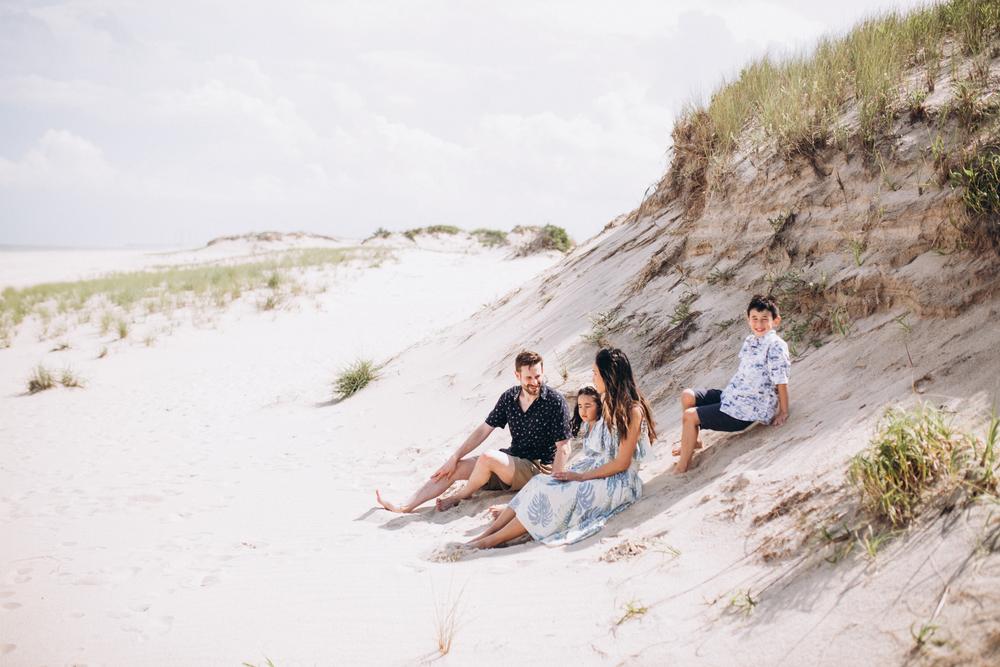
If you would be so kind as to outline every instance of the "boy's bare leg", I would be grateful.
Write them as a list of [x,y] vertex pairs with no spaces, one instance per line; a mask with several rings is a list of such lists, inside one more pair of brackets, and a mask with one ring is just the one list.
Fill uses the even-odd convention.
[[[696,407],[696,398],[694,390],[690,389],[686,389],[682,392],[680,401],[682,408],[682,420],[685,412],[690,408]],[[672,456],[678,456],[681,454],[681,444],[679,443],[672,448]],[[699,449],[703,448],[703,442],[700,437],[700,429],[696,440],[695,449]]]
[[509,508],[505,508],[497,517],[486,529],[484,532],[474,538],[468,543],[469,545],[483,538],[496,532],[506,526],[516,515],[514,511]]
[[675,466],[674,473],[682,473],[686,472],[689,466],[695,450],[697,442],[700,422],[697,411],[694,407],[684,410],[682,421],[682,432],[680,450],[680,457]]
[[376,490],[377,501],[385,509],[393,512],[404,513],[409,513],[414,511],[423,503],[439,496],[447,490],[455,481],[468,479],[476,464],[477,457],[459,460],[454,472],[450,477],[438,480],[430,479],[404,504],[398,505],[385,500],[381,497],[380,492]]
[[516,517],[513,517],[503,528],[491,534],[470,542],[469,546],[480,549],[491,548],[500,545],[523,535],[527,532],[523,525]]
[[513,479],[515,471],[514,462],[510,456],[497,450],[488,452],[478,457],[475,465],[468,477],[465,485],[454,494],[448,497],[439,499],[436,504],[438,511],[443,511],[455,506],[467,499],[486,484],[494,472],[505,484],[510,484]]

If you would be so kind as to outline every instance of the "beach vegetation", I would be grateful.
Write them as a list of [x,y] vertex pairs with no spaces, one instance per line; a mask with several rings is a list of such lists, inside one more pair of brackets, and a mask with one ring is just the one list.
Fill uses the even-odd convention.
[[36,315],[46,331],[53,318],[52,307],[62,307],[69,310],[85,310],[95,305],[103,310],[100,321],[100,334],[105,335],[116,328],[122,315],[135,307],[169,313],[174,309],[206,302],[224,304],[248,291],[285,284],[288,272],[300,269],[333,265],[360,258],[382,258],[391,251],[378,248],[305,248],[271,253],[256,261],[236,264],[218,263],[156,268],[151,270],[112,273],[103,277],[79,281],[46,283],[18,289],[7,288],[0,292],[0,323],[7,322],[12,332],[30,315]]
[[691,291],[687,291],[682,296],[680,300],[676,305],[670,317],[669,323],[672,327],[683,323],[694,317],[695,313],[692,310],[691,306],[698,297],[698,293]]
[[435,623],[437,650],[439,656],[447,655],[451,649],[459,627],[461,600],[464,592],[464,588],[452,597],[450,590],[448,595],[443,600],[438,600],[436,594],[434,595],[435,611]]
[[62,386],[69,388],[78,388],[82,387],[84,383],[81,377],[79,377],[70,367],[65,367],[60,371],[59,382]]
[[341,400],[348,398],[359,391],[378,378],[379,367],[371,359],[359,359],[340,370],[333,383],[335,396]]
[[[913,67],[925,73],[927,93],[932,91],[945,61],[958,55],[975,58],[986,56],[1000,31],[1000,0],[951,0],[906,12],[890,11],[867,18],[844,35],[823,38],[810,50],[779,57],[765,55],[745,65],[734,79],[722,81],[706,101],[687,104],[674,126],[672,165],[649,199],[664,202],[671,192],[705,192],[709,166],[724,164],[728,156],[741,147],[773,146],[786,158],[802,156],[812,160],[828,145],[845,145],[852,136],[871,152],[889,132],[896,113],[922,111],[925,94],[899,85]],[[980,118],[974,113],[978,87],[970,83],[956,92],[966,122],[972,124]],[[856,120],[846,121],[843,110],[851,105],[857,109]]]
[[731,609],[745,616],[751,615],[755,608],[759,603],[759,597],[755,597],[750,589],[742,589],[735,592],[730,598],[729,605]]
[[851,460],[848,470],[848,479],[858,494],[861,507],[878,523],[896,528],[908,525],[924,505],[937,496],[934,492],[950,493],[959,488],[970,499],[982,494],[997,494],[997,446],[1000,435],[1000,421],[995,414],[990,419],[985,436],[981,438],[953,426],[943,411],[929,404],[922,404],[910,411],[890,407],[884,414],[868,447]]
[[631,600],[624,607],[622,615],[615,621],[615,625],[619,626],[626,622],[635,618],[639,618],[645,615],[649,611],[649,607],[636,600]]
[[581,336],[587,342],[601,347],[611,345],[608,336],[621,325],[618,319],[618,310],[614,310],[599,312],[589,317],[591,324],[591,330]]
[[497,247],[507,245],[507,238],[508,234],[501,230],[480,228],[472,231],[471,233],[477,240],[480,244],[486,247]]
[[735,276],[736,272],[736,266],[732,266],[725,269],[721,269],[717,266],[708,274],[707,281],[709,285],[726,285],[730,283]]
[[33,394],[53,388],[55,385],[55,379],[51,372],[43,364],[38,364],[32,371],[27,381],[27,390],[29,394]]
[[126,319],[122,318],[117,320],[116,329],[118,340],[122,340],[126,339],[129,333],[129,325]]
[[962,190],[962,203],[971,223],[965,231],[975,245],[980,245],[984,242],[995,248],[1000,247],[1000,144],[980,148],[964,161],[957,169],[950,171],[949,180],[951,187]]

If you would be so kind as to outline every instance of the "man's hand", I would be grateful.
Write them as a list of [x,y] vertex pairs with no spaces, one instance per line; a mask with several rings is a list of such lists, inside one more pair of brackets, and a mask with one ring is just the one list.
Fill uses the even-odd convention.
[[789,414],[786,412],[779,411],[772,420],[771,425],[774,426],[781,426],[787,421]]
[[584,481],[581,473],[570,471],[558,471],[552,473],[552,477],[557,480],[562,482],[575,481]]
[[436,472],[431,475],[431,480],[436,481],[440,481],[451,477],[454,473],[457,467],[457,459],[450,457]]

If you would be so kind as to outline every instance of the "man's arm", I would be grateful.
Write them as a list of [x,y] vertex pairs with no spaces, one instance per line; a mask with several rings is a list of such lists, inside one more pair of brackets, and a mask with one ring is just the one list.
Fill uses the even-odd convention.
[[572,449],[569,438],[555,443],[556,450],[552,470],[554,472],[560,472],[564,470],[570,458]]
[[459,460],[479,446],[493,431],[494,427],[484,422],[475,429],[462,444],[431,477],[432,480],[438,480],[449,477],[453,474]]
[[770,424],[774,426],[780,426],[787,421],[789,414],[789,398],[787,384],[776,384],[778,394],[779,404],[778,411]]

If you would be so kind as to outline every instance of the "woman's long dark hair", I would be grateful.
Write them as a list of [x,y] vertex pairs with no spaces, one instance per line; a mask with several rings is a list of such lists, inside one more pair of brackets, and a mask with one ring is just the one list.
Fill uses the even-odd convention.
[[636,402],[641,406],[646,420],[651,442],[656,439],[655,426],[650,405],[637,387],[628,357],[622,350],[615,348],[603,348],[596,355],[595,362],[605,385],[605,391],[603,403],[603,413],[604,421],[608,428],[617,430],[620,440],[625,440],[629,424],[629,415]]
[[572,432],[573,436],[577,436],[582,425],[583,421],[579,411],[579,396],[586,395],[593,397],[597,404],[598,414],[602,414],[602,403],[600,395],[596,388],[591,385],[584,385],[578,390],[577,397],[577,407],[574,412],[571,424]]

